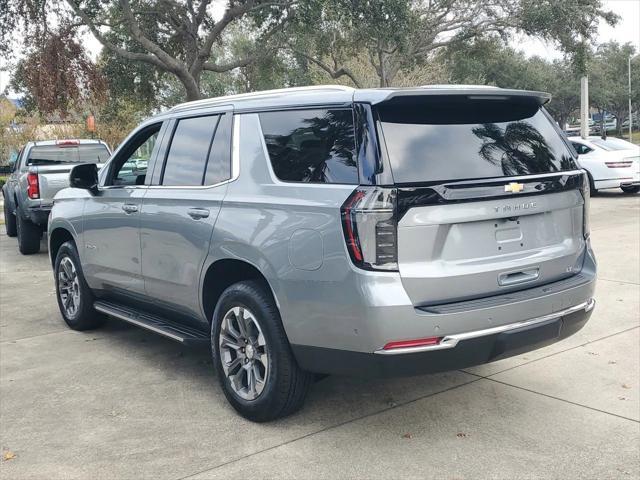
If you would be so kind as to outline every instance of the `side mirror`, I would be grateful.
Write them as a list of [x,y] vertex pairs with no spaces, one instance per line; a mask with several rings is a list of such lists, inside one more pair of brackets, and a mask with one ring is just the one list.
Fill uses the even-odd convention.
[[69,179],[70,187],[88,190],[93,192],[97,191],[98,181],[98,170],[96,164],[82,164],[76,166],[71,169]]

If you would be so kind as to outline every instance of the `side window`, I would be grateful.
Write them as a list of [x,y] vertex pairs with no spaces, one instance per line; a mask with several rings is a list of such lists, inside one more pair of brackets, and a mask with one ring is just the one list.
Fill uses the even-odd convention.
[[204,182],[204,185],[213,185],[222,182],[231,178],[231,142],[232,120],[233,116],[230,112],[221,116],[217,127],[208,160]]
[[121,152],[113,165],[110,177],[106,183],[107,185],[120,186],[124,186],[143,185],[145,182],[148,164],[154,150],[160,129],[161,123],[150,126],[143,130],[128,143]]
[[585,145],[580,143],[574,142],[572,142],[572,144],[577,153],[580,155],[586,154],[592,151],[592,149]]
[[259,114],[266,145],[274,172],[280,180],[291,182],[327,183],[358,184],[358,173],[355,149],[353,114],[351,109],[314,109],[273,112],[267,112]]
[[212,147],[213,139],[220,115],[214,115],[180,119],[176,125],[166,159],[161,181],[161,185],[178,186],[198,186],[203,184],[207,160]]

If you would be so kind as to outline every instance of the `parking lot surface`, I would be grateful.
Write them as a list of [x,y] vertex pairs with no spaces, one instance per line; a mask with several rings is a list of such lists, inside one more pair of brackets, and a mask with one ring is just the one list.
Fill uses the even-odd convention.
[[169,340],[112,319],[100,330],[81,333],[67,329],[58,312],[46,246],[39,255],[20,256],[15,239],[0,234],[0,477],[4,479],[40,478],[124,479],[295,478],[640,478],[640,197],[611,192],[593,198],[591,212],[592,243],[599,262],[596,310],[587,326],[571,338],[538,351],[462,371],[393,380],[369,380],[328,377],[314,384],[304,409],[290,418],[267,424],[252,424],[234,413],[218,387],[207,350],[188,350]]

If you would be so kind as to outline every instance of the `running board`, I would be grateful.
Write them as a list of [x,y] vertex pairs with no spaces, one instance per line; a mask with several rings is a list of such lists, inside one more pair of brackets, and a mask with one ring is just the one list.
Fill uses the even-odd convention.
[[171,321],[167,319],[110,302],[99,300],[94,303],[94,310],[154,332],[179,342],[186,345],[202,345],[209,344],[210,339],[209,334],[194,328]]

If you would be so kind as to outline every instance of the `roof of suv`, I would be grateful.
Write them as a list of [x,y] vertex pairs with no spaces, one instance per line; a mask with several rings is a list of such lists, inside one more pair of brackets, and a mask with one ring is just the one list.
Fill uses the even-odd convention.
[[177,105],[165,113],[176,113],[196,109],[203,109],[209,107],[233,106],[237,110],[246,110],[284,107],[291,106],[305,106],[338,104],[347,104],[355,101],[376,104],[407,96],[443,95],[450,96],[466,96],[473,99],[493,98],[498,99],[505,99],[515,97],[531,99],[541,105],[545,103],[551,98],[549,94],[541,92],[509,89],[480,85],[430,85],[406,88],[383,88],[361,89],[338,85],[322,85],[318,86],[298,87],[264,91],[219,97],[189,102]]

